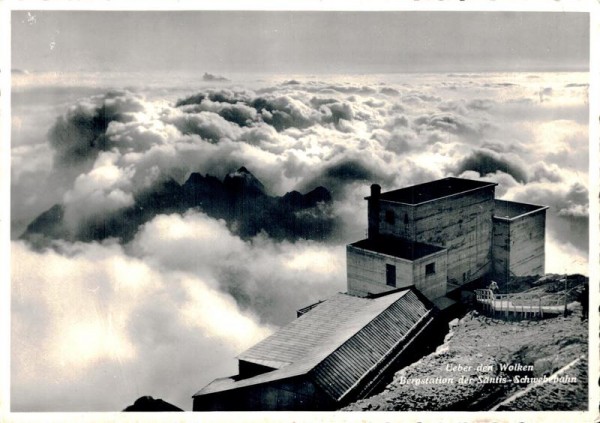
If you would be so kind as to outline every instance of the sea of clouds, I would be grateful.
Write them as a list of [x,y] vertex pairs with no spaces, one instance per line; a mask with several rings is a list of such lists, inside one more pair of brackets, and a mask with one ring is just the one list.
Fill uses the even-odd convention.
[[[11,399],[13,411],[121,410],[141,395],[153,395],[190,410],[192,395],[214,378],[236,373],[236,355],[293,318],[297,309],[345,290],[345,244],[366,236],[366,197],[371,183],[380,183],[384,191],[451,175],[497,182],[497,197],[547,206],[547,272],[587,274],[588,228],[588,74],[580,73],[507,74],[461,74],[337,76],[231,76],[231,82],[202,82],[200,78],[137,77],[130,75],[73,75],[72,79],[48,75],[14,75],[12,99],[11,239],[12,291]],[[322,185],[332,193],[336,230],[323,240],[273,239],[266,230],[249,239],[236,233],[235,224],[211,217],[196,209],[174,214],[158,214],[138,228],[132,240],[106,239],[90,242],[55,240],[50,248],[35,248],[19,238],[29,223],[56,203],[64,205],[64,222],[75,231],[100,216],[106,216],[135,205],[136,197],[169,179],[184,183],[193,171],[223,178],[243,165],[263,183],[269,195],[281,196],[293,189],[304,193]]]

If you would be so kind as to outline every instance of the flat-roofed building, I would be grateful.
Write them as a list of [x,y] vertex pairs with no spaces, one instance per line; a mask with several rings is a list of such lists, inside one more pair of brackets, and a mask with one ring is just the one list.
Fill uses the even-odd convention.
[[372,185],[368,203],[368,239],[347,246],[348,293],[364,296],[370,292],[382,292],[402,286],[414,286],[432,300],[444,295],[449,291],[479,279],[487,280],[493,278],[503,284],[512,276],[538,275],[544,273],[545,207],[495,199],[495,183],[450,177],[383,193],[379,185]]
[[387,235],[380,235],[375,237],[362,240],[347,246],[347,280],[348,292],[353,295],[364,296],[374,293],[379,293],[398,288],[413,286],[430,299],[434,299],[446,294],[447,270],[447,249],[428,244],[419,243]]
[[[375,239],[382,235],[395,237],[398,242],[409,242],[425,244],[442,248],[446,250],[445,264],[437,263],[426,268],[423,276],[413,277],[412,285],[419,284],[428,297],[433,298],[446,294],[446,288],[439,289],[439,278],[444,277],[453,287],[465,284],[489,274],[491,268],[493,223],[495,183],[450,177],[397,190],[381,193],[379,185],[373,185],[368,200],[369,239]],[[354,252],[349,250],[348,261],[349,269],[354,267],[353,262],[355,258]],[[354,275],[349,274],[349,280],[355,280]],[[433,286],[425,287],[429,281]],[[433,274],[431,266],[436,267]],[[425,277],[425,284],[421,277]]]

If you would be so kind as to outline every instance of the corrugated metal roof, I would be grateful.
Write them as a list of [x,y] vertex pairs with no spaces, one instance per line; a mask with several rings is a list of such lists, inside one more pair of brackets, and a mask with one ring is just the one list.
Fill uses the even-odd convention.
[[364,327],[315,367],[312,372],[315,382],[333,398],[340,399],[366,374],[373,368],[400,342],[421,319],[428,315],[429,308],[411,291],[404,291],[404,295],[379,314]]
[[407,292],[400,292],[374,300],[370,300],[345,294],[339,294],[324,302],[241,354],[237,358],[241,360],[252,362],[255,360],[292,363],[309,356],[322,354],[324,346],[329,351],[333,351],[358,330],[359,330],[391,304]]
[[238,359],[263,364],[278,365],[277,370],[240,380],[233,378],[218,379],[198,392],[195,396],[244,387],[276,380],[280,380],[308,373],[332,398],[339,399],[349,389],[372,367],[384,358],[391,348],[401,340],[421,318],[427,315],[431,306],[423,303],[412,290],[408,289],[375,298],[362,298],[340,293],[324,302],[238,356]]

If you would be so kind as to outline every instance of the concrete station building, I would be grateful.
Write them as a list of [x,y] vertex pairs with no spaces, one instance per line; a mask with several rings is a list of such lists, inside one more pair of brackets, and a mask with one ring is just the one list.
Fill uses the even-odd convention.
[[347,246],[348,293],[361,296],[413,285],[431,300],[443,296],[448,292],[478,279],[493,279],[501,286],[513,276],[544,275],[545,251],[545,221],[547,207],[495,199],[495,183],[450,177],[381,194],[379,185],[371,186],[371,195],[367,197],[369,222],[368,238]]
[[513,276],[544,275],[545,216],[547,207],[495,199],[495,183],[451,177],[383,193],[378,185],[372,185],[368,203],[368,237],[347,246],[347,291],[298,311],[298,318],[272,335],[238,356],[239,374],[213,381],[194,395],[193,410],[334,410],[350,402],[366,397],[378,387],[390,371],[411,361],[420,349],[427,347],[436,323],[437,307],[448,303],[447,294],[477,280],[496,280],[501,287]]

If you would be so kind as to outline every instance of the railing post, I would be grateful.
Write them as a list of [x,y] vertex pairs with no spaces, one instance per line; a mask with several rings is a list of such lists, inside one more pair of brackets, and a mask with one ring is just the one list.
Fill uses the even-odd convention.
[[524,309],[524,305],[522,302],[521,307],[521,318],[525,317],[524,316],[524,312],[525,314]]
[[567,315],[567,280],[565,277],[564,281],[565,280],[564,298],[564,317],[568,316]]

